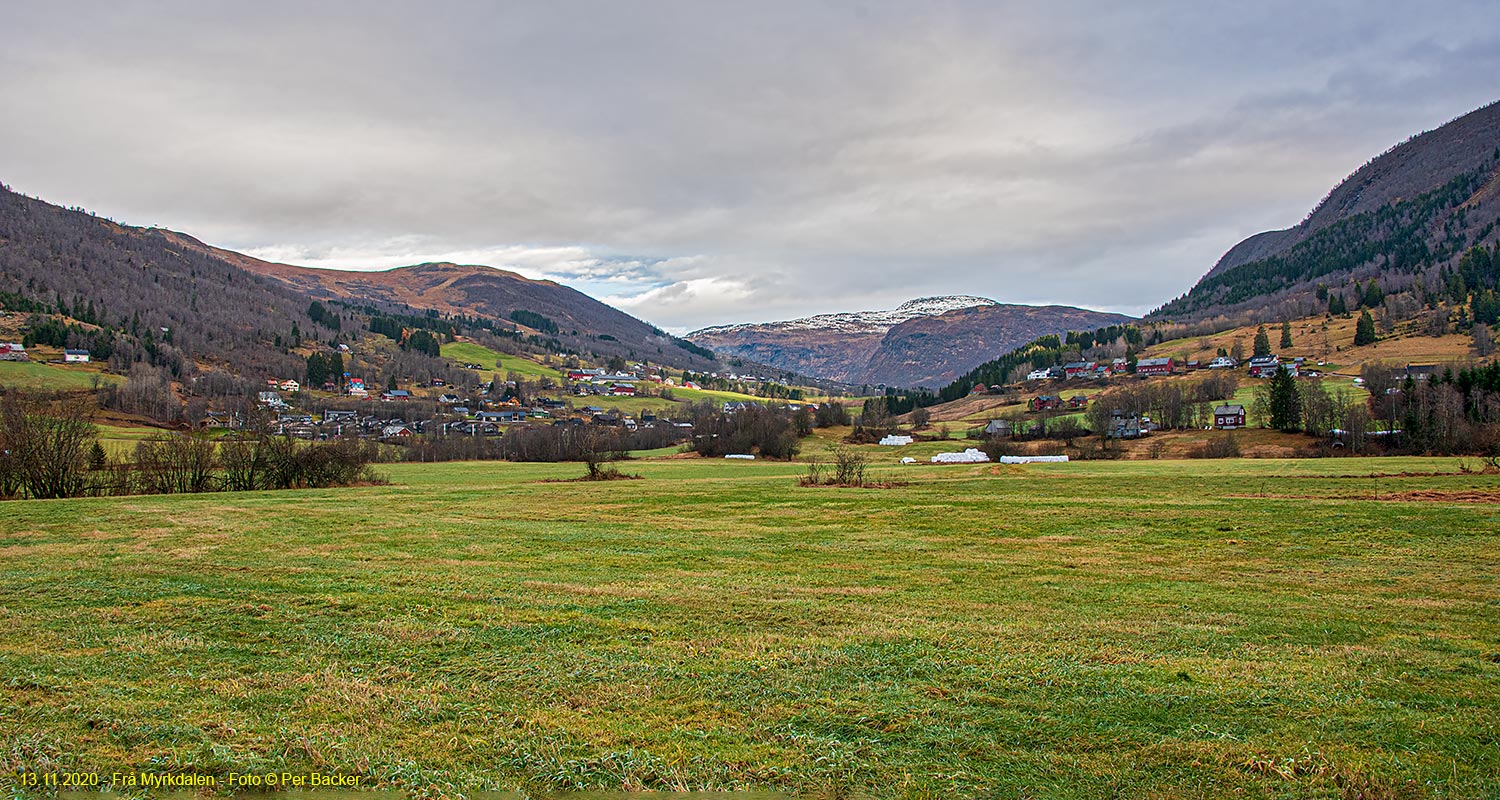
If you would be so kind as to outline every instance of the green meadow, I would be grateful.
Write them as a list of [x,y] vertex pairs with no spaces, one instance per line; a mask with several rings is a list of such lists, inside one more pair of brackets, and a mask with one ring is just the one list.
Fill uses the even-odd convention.
[[460,362],[479,364],[482,372],[499,372],[503,376],[514,372],[526,378],[532,379],[544,377],[559,380],[563,377],[558,369],[541,364],[525,357],[502,353],[472,342],[451,342],[442,345],[440,352],[443,357]]
[[0,387],[36,391],[66,391],[90,389],[98,385],[117,383],[123,380],[118,376],[100,372],[98,365],[57,365],[39,362],[22,362],[0,361]]
[[798,488],[799,464],[670,459],[624,464],[641,479],[576,484],[582,466],[475,463],[383,466],[391,485],[327,490],[0,503],[0,784],[15,770],[355,773],[379,784],[447,795],[480,790],[759,789],[901,797],[1496,797],[1500,783],[1500,477],[1454,459],[1234,460],[876,467],[891,489]]

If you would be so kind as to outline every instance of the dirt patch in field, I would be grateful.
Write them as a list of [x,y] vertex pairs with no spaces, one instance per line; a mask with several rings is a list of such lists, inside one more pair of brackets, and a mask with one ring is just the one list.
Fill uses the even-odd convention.
[[1347,495],[1339,496],[1284,494],[1232,494],[1225,497],[1257,499],[1354,500],[1370,500],[1404,502],[1457,502],[1480,503],[1500,503],[1500,491],[1488,490],[1414,490],[1401,492],[1385,492],[1369,495]]

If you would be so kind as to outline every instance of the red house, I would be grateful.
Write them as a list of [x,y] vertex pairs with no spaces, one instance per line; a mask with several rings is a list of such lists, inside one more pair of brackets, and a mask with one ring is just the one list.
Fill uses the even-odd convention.
[[1141,375],[1169,375],[1173,372],[1175,365],[1173,358],[1161,358],[1140,359],[1137,363],[1136,374]]
[[1242,405],[1235,404],[1233,405],[1222,405],[1215,408],[1214,413],[1214,428],[1222,430],[1230,430],[1244,428],[1246,424],[1246,412]]
[[1029,406],[1031,411],[1040,411],[1061,409],[1064,402],[1060,396],[1052,395],[1042,395],[1030,399]]

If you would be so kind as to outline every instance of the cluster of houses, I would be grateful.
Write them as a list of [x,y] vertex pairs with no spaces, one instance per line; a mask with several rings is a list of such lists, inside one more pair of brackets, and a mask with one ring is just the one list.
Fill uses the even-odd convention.
[[[574,410],[574,414],[554,416],[549,409],[541,406],[469,413],[461,407],[451,408],[445,413],[424,420],[376,414],[365,414],[352,410],[328,409],[317,415],[295,411],[282,402],[271,421],[271,429],[275,434],[313,440],[347,437],[388,441],[399,441],[427,433],[484,437],[502,436],[505,426],[546,419],[553,425],[599,425],[633,430],[662,426],[687,429],[693,427],[690,422],[667,419],[648,412],[633,417],[594,406]],[[236,412],[210,411],[198,423],[203,428],[242,429],[246,423],[244,416]],[[552,401],[551,410],[566,408],[559,401]]]
[[1058,395],[1040,395],[1032,398],[1028,403],[1028,410],[1035,412],[1058,410],[1072,410],[1087,409],[1089,402],[1088,395],[1078,394],[1065,399]]
[[[1026,381],[1065,379],[1101,379],[1128,372],[1128,364],[1125,358],[1116,358],[1107,363],[1096,361],[1080,361],[1052,367],[1033,370],[1027,374]],[[1170,375],[1180,371],[1196,371],[1200,369],[1236,369],[1241,363],[1229,356],[1218,356],[1205,364],[1197,360],[1180,361],[1172,357],[1144,358],[1137,361],[1135,371],[1136,375]],[[1305,359],[1301,357],[1285,360],[1273,354],[1253,358],[1245,363],[1251,377],[1271,377],[1278,368],[1295,376],[1303,372]],[[976,385],[976,392],[984,387]]]

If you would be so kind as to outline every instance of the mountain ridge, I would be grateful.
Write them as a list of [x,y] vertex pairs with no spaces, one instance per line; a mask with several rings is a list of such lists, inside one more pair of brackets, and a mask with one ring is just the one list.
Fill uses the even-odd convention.
[[1405,140],[1368,161],[1337,185],[1296,226],[1253,234],[1233,246],[1185,293],[1149,314],[1147,319],[1200,319],[1216,315],[1254,314],[1269,306],[1276,306],[1265,317],[1301,316],[1316,311],[1312,298],[1321,283],[1327,289],[1354,280],[1379,279],[1386,289],[1405,289],[1417,281],[1430,282],[1470,247],[1495,243],[1500,212],[1500,104],[1498,100]]
[[1031,306],[1001,303],[984,297],[957,295],[917,298],[890,310],[825,314],[777,322],[720,326],[696,330],[685,337],[696,344],[780,368],[855,385],[937,386],[1008,349],[1041,336],[1076,329],[1091,329],[1131,319],[1127,316],[1065,306]]

